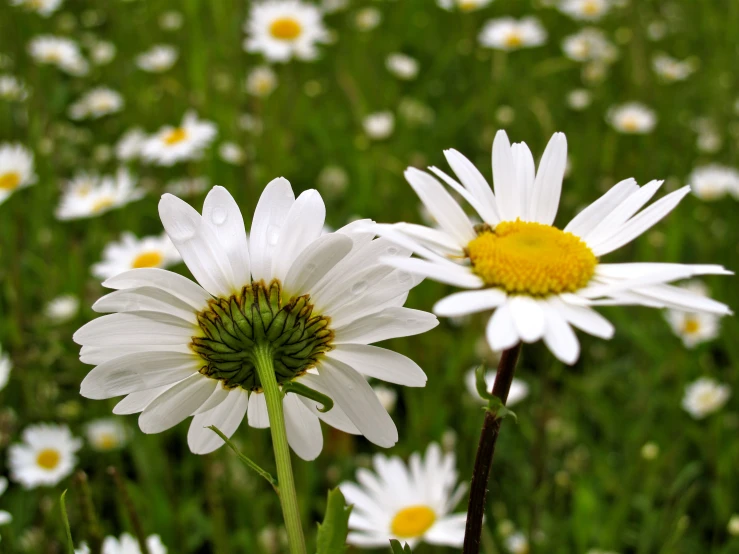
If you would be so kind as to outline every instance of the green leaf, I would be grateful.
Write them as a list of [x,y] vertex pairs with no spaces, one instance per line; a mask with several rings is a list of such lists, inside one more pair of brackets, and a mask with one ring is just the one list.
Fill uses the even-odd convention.
[[214,425],[207,427],[218,434],[246,466],[255,471],[267,481],[279,495],[279,491],[278,482],[276,478],[238,450],[238,448]]
[[402,546],[400,542],[395,539],[391,539],[390,542],[391,550],[392,554],[412,554],[411,548],[407,543]]
[[516,414],[505,406],[501,399],[495,396],[487,390],[486,377],[486,369],[484,365],[480,365],[475,369],[476,385],[477,392],[482,398],[488,400],[488,404],[485,409],[493,413],[497,418],[502,419],[510,415],[517,423],[517,418]]
[[337,488],[328,492],[328,500],[323,523],[318,525],[317,544],[317,554],[343,554],[346,550],[346,540],[348,533],[348,526],[349,516],[351,512],[351,506],[347,506],[343,495],[340,490]]
[[69,521],[65,504],[65,497],[68,490],[64,490],[60,498],[60,505],[62,517],[66,532],[67,537],[68,549],[69,554],[74,554],[75,550]]
[[318,411],[325,413],[329,411],[333,408],[334,403],[332,399],[326,395],[308,387],[304,384],[293,381],[288,381],[282,385],[283,394],[293,393],[315,401],[321,404],[323,408],[318,408]]

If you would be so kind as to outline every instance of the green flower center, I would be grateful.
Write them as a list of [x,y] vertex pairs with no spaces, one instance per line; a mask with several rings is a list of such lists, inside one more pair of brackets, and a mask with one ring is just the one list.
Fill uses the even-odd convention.
[[329,327],[329,317],[314,314],[309,295],[290,297],[284,294],[278,280],[267,285],[262,282],[246,286],[238,293],[228,298],[211,299],[208,307],[196,316],[203,335],[193,337],[190,347],[203,359],[205,364],[200,371],[203,375],[222,381],[225,388],[239,387],[252,391],[262,391],[262,386],[255,365],[257,348],[267,348],[272,354],[276,379],[280,385],[290,381],[303,374],[316,364],[319,356],[330,350],[333,333]]

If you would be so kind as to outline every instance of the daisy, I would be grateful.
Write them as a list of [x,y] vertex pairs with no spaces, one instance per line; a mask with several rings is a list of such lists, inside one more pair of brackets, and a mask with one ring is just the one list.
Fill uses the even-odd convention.
[[246,91],[250,94],[259,97],[265,97],[271,94],[277,86],[277,74],[268,66],[264,65],[253,68],[247,76],[245,84]]
[[182,260],[178,252],[167,235],[149,236],[138,240],[134,234],[124,231],[120,240],[107,244],[103,252],[103,261],[97,263],[92,266],[92,272],[94,276],[102,280],[108,279],[129,270],[137,268],[164,268],[177,264]]
[[[10,523],[12,520],[12,515],[6,511],[0,509],[0,525],[4,525]],[[7,489],[8,485],[8,480],[4,477],[0,477],[0,496],[2,496]]]
[[399,79],[404,80],[410,80],[415,79],[419,71],[419,64],[417,60],[403,53],[391,53],[386,59],[386,66],[389,72]]
[[611,9],[612,0],[563,0],[559,5],[559,9],[565,14],[576,20],[582,20],[595,21],[600,19]]
[[[138,540],[128,533],[123,533],[119,539],[109,536],[104,539],[101,550],[101,554],[142,554]],[[146,539],[146,543],[148,554],[167,554],[167,550],[158,535],[151,535]],[[80,547],[75,550],[75,554],[91,554],[89,546],[85,543],[81,543]]]
[[394,130],[395,122],[395,118],[392,112],[387,111],[372,113],[366,116],[363,121],[363,128],[368,137],[374,140],[383,140],[391,136]]
[[498,131],[492,149],[494,192],[473,164],[455,149],[444,152],[458,180],[432,166],[431,172],[459,194],[472,206],[483,223],[475,224],[434,175],[409,167],[405,176],[438,223],[439,229],[404,223],[378,228],[380,233],[413,250],[424,259],[387,259],[392,266],[469,290],[444,298],[433,307],[436,314],[451,317],[496,309],[487,326],[487,340],[493,351],[508,349],[521,342],[543,341],[558,359],[572,365],[579,356],[579,344],[571,325],[600,338],[611,338],[615,328],[592,308],[597,305],[632,304],[719,314],[731,313],[725,305],[668,284],[694,275],[731,273],[719,266],[645,263],[610,264],[601,262],[600,258],[632,241],[669,213],[691,189],[684,186],[637,214],[661,186],[662,181],[653,181],[640,188],[633,179],[624,179],[560,230],[554,226],[567,159],[567,142],[562,132],[552,136],[536,171],[532,154],[524,142],[511,146],[505,131]]
[[411,251],[367,231],[367,222],[357,221],[335,232],[323,235],[325,208],[318,191],[308,190],[295,199],[290,184],[280,177],[267,186],[258,203],[248,239],[240,210],[226,189],[214,186],[205,201],[202,215],[180,199],[166,193],[158,205],[163,225],[199,285],[177,274],[159,269],[134,269],[104,281],[104,286],[118,290],[100,299],[92,308],[100,313],[115,312],[87,323],[73,337],[82,346],[81,361],[98,366],[82,381],[81,395],[99,400],[128,394],[113,410],[118,414],[142,412],[138,424],[145,433],[161,433],[194,414],[188,435],[190,450],[203,455],[220,447],[223,441],[206,426],[215,425],[226,435],[232,435],[246,415],[251,427],[269,427],[265,395],[253,360],[270,347],[278,386],[305,386],[333,398],[334,408],[323,414],[315,401],[291,393],[283,397],[288,443],[299,456],[309,461],[319,455],[323,442],[319,419],[345,432],[360,434],[384,448],[397,442],[397,430],[364,376],[407,386],[424,386],[427,378],[419,366],[404,356],[369,344],[386,339],[423,333],[439,324],[433,315],[402,307],[409,290],[421,280],[379,262],[380,257],[408,257]]
[[2,351],[2,347],[0,344],[0,392],[6,387],[9,380],[10,374],[12,370],[12,362],[10,358],[7,354]]
[[682,401],[682,407],[686,411],[695,419],[702,419],[711,414],[721,409],[727,402],[731,394],[731,388],[727,385],[718,383],[716,380],[710,378],[702,377],[685,387],[685,394]]
[[318,7],[298,0],[264,0],[252,4],[249,15],[244,27],[247,37],[244,42],[244,49],[248,52],[259,52],[269,61],[282,62],[290,61],[294,57],[301,60],[313,60],[318,56],[317,43],[329,43],[329,35],[323,23],[323,15]]
[[94,449],[101,452],[116,450],[122,448],[127,441],[127,432],[125,427],[119,419],[110,418],[94,420],[86,425],[85,430],[87,440]]
[[79,298],[72,294],[64,294],[53,299],[45,306],[44,315],[54,323],[58,324],[66,322],[74,318],[78,314],[80,302]]
[[33,11],[44,17],[48,17],[58,10],[62,3],[62,0],[10,0],[10,4],[16,6],[20,6],[30,11]]
[[90,47],[90,57],[93,63],[97,65],[105,65],[111,62],[115,58],[117,51],[115,44],[107,41],[97,41]]
[[245,153],[242,147],[233,142],[224,142],[219,145],[218,150],[219,157],[225,162],[234,165],[240,165],[244,163],[245,157]]
[[160,73],[168,70],[174,65],[178,58],[178,50],[174,46],[168,45],[155,45],[149,50],[138,55],[136,59],[136,64],[141,70],[152,73]]
[[505,538],[505,545],[507,550],[512,554],[529,554],[530,551],[529,542],[526,536],[520,532],[515,532]]
[[[512,382],[506,403],[506,406],[510,407],[525,399],[529,393],[529,387],[527,383],[515,377]],[[481,402],[486,402],[480,396],[477,390],[476,381],[476,368],[471,368],[465,375],[465,383],[470,394],[474,399]],[[486,390],[491,391],[497,374],[496,370],[488,370],[485,376],[486,386]]]
[[216,126],[211,122],[199,119],[195,113],[191,111],[185,114],[181,123],[178,127],[165,126],[143,143],[141,151],[141,155],[143,159],[162,166],[170,166],[181,161],[199,159],[204,151],[214,139],[217,133]]
[[592,96],[589,90],[585,89],[574,89],[567,94],[567,103],[570,108],[577,111],[583,110],[589,107],[592,101]]
[[[701,343],[713,340],[718,336],[720,328],[720,319],[717,315],[709,313],[693,312],[689,312],[682,310],[668,310],[665,315],[668,322],[674,333],[682,340],[684,345],[688,348],[692,348]],[[682,286],[687,290],[704,297],[708,297],[708,290],[701,282],[693,281]]]
[[479,35],[478,39],[481,45],[488,48],[510,51],[528,47],[541,46],[546,40],[547,34],[539,20],[533,17],[525,17],[519,20],[511,17],[505,17],[491,20],[486,23]]
[[390,539],[396,539],[414,548],[419,542],[459,548],[463,542],[466,513],[451,514],[452,510],[458,504],[466,490],[465,483],[457,485],[456,459],[453,453],[443,454],[438,444],[432,442],[427,449],[424,458],[418,453],[411,454],[408,466],[396,457],[389,458],[379,454],[373,457],[374,472],[366,469],[358,469],[356,478],[360,485],[349,482],[341,483],[340,488],[348,503],[353,506],[349,521],[350,530],[347,543],[356,546],[373,548],[386,547]]
[[565,38],[562,44],[562,48],[566,56],[571,59],[578,62],[600,62],[609,63],[614,61],[617,56],[617,51],[614,45],[609,41],[601,30],[596,28],[584,28],[578,32]]
[[106,87],[98,87],[87,92],[76,102],[70,106],[69,112],[70,118],[77,120],[89,118],[96,119],[106,115],[118,112],[123,109],[124,101],[120,93]]
[[54,486],[72,473],[77,462],[75,453],[82,447],[82,441],[74,436],[66,425],[46,424],[38,424],[26,428],[22,434],[23,443],[11,445],[8,450],[11,479],[19,483],[26,489],[31,489],[40,486]]
[[144,131],[137,127],[129,130],[120,138],[115,147],[115,152],[118,159],[122,161],[132,161],[140,156],[142,148],[148,137]]
[[82,55],[76,42],[66,38],[49,35],[42,35],[31,40],[28,47],[30,55],[36,61],[43,64],[55,65],[60,69],[72,75],[79,76],[85,75],[89,69],[88,64]]
[[475,11],[483,8],[490,4],[493,0],[437,0],[437,4],[442,8],[446,10],[451,11],[456,9],[460,11],[467,12]]
[[71,180],[64,190],[55,214],[58,220],[69,220],[86,218],[98,216],[142,198],[145,194],[144,190],[137,188],[136,183],[130,173],[124,169],[119,169],[115,175],[99,177],[93,174],[80,174]]
[[655,73],[664,80],[668,82],[683,81],[687,79],[696,69],[695,64],[692,60],[687,60],[681,61],[664,54],[656,54],[652,61],[652,66]]
[[168,31],[172,31],[180,29],[182,27],[184,20],[183,14],[175,10],[171,10],[164,13],[159,17],[159,25],[161,29]]
[[6,201],[15,191],[26,187],[35,183],[37,178],[34,172],[34,160],[33,153],[19,144],[3,143],[0,146],[0,205]]
[[24,101],[28,96],[28,90],[24,83],[17,77],[10,75],[0,75],[0,99],[8,101]]
[[382,13],[376,7],[366,7],[357,11],[355,18],[355,24],[358,29],[363,32],[368,32],[378,27],[382,21]]
[[607,114],[607,121],[618,131],[625,134],[648,134],[653,130],[657,122],[657,119],[654,111],[643,104],[634,102],[612,107]]
[[717,164],[709,164],[702,166],[696,167],[688,177],[688,181],[694,194],[699,198],[703,200],[710,201],[719,199],[723,197],[728,193],[739,198],[739,171],[733,168]]

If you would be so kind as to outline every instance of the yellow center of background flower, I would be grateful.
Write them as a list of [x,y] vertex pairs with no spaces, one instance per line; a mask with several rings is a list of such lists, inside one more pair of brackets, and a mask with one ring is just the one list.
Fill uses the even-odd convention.
[[113,206],[115,201],[109,197],[101,197],[92,204],[91,209],[91,213],[97,213],[102,211]]
[[521,36],[518,32],[513,32],[506,36],[505,41],[505,45],[512,48],[519,47],[523,44],[523,40]]
[[164,257],[160,252],[154,251],[148,251],[140,254],[135,258],[132,264],[132,268],[139,268],[158,267],[162,262]]
[[637,118],[633,116],[628,116],[623,119],[622,124],[623,129],[630,131],[638,131],[640,128],[639,122]]
[[101,450],[110,450],[114,448],[118,445],[118,440],[113,434],[109,433],[103,433],[98,439],[98,445]]
[[58,451],[54,449],[44,449],[39,452],[36,459],[37,465],[44,469],[48,470],[52,470],[57,466],[59,462],[61,457]]
[[590,16],[595,16],[600,12],[600,8],[597,2],[593,0],[585,2],[582,8],[584,14]]
[[302,26],[296,19],[289,17],[282,17],[273,21],[270,26],[270,33],[274,38],[282,40],[293,40],[299,37],[302,32]]
[[477,7],[477,2],[472,0],[462,0],[459,4],[459,8],[463,11],[471,11]]
[[691,334],[695,333],[699,330],[700,326],[698,322],[695,318],[689,318],[684,321],[683,328],[683,332],[687,334]]
[[566,292],[573,292],[587,285],[596,270],[597,258],[586,244],[576,236],[547,225],[517,220],[513,222],[503,222],[497,225],[494,230],[485,230],[468,244],[467,251],[474,272],[490,287],[499,287],[510,293],[523,293],[535,296],[544,296]]
[[186,130],[182,128],[175,128],[167,134],[164,138],[165,144],[170,145],[174,145],[179,143],[185,140],[188,135]]
[[19,172],[8,172],[0,175],[0,190],[4,190],[11,191],[17,188],[21,182],[21,178]]
[[392,520],[391,529],[393,535],[403,538],[413,538],[422,536],[434,523],[436,519],[436,514],[431,508],[422,505],[406,507],[399,511]]

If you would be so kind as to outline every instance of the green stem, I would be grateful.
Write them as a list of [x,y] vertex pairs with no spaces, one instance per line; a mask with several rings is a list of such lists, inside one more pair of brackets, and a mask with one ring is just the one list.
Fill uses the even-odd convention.
[[283,412],[282,395],[277,383],[274,371],[272,355],[269,346],[258,346],[255,350],[255,363],[260,381],[265,394],[275,457],[279,490],[279,496],[285,522],[290,550],[291,554],[306,554],[306,550],[292,468]]

